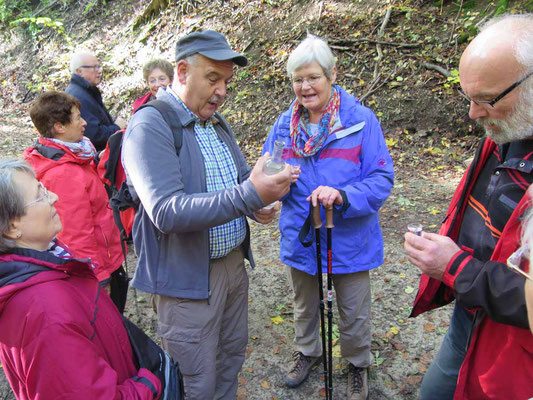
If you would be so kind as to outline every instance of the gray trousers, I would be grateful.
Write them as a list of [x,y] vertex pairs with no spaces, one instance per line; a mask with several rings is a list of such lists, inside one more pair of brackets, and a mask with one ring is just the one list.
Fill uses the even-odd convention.
[[[370,350],[371,342],[370,308],[371,298],[369,271],[347,274],[333,274],[332,278],[340,320],[333,323],[338,322],[342,357],[357,367],[365,368],[373,364],[373,357]],[[313,276],[291,267],[287,267],[294,292],[294,320],[295,336],[294,341],[296,349],[307,356],[319,357],[322,353],[322,346],[319,331],[320,325],[318,281],[317,276]],[[325,290],[324,298],[327,308],[327,298]],[[326,279],[326,274],[323,278],[325,287]],[[325,312],[327,330],[327,312]]]
[[211,296],[209,300],[194,300],[157,295],[153,296],[153,304],[158,316],[158,333],[161,337],[163,347],[178,363],[183,376],[186,396],[189,400],[235,399],[238,386],[238,374],[244,361],[248,335],[248,277],[245,269],[242,251],[239,247],[223,258],[211,260],[210,282]]

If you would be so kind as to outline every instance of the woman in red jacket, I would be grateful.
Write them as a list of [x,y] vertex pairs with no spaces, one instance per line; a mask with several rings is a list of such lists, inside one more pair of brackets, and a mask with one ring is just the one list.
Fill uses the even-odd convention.
[[50,91],[43,94],[35,101],[30,110],[30,116],[40,135],[37,144],[25,150],[23,157],[34,169],[38,180],[60,197],[56,205],[63,227],[57,238],[67,244],[76,257],[89,259],[96,268],[96,275],[102,286],[106,289],[121,312],[123,312],[126,300],[128,285],[128,278],[122,266],[124,258],[120,241],[120,234],[114,222],[112,211],[108,204],[108,197],[104,187],[97,174],[94,160],[95,150],[89,139],[83,136],[86,123],[80,115],[80,104],[77,99],[67,93]]
[[162,59],[154,59],[143,66],[143,76],[146,83],[149,88],[149,92],[136,100],[133,104],[133,113],[142,105],[156,98],[156,94],[160,87],[166,87],[172,84],[174,76],[174,70],[171,63]]
[[149,370],[135,367],[131,344],[119,313],[96,279],[93,266],[85,260],[75,259],[66,246],[53,238],[60,232],[62,225],[56,209],[58,197],[35,179],[32,169],[25,162],[14,160],[0,160],[0,359],[4,371],[17,399],[128,399],[145,400],[158,399],[162,391],[160,379]]

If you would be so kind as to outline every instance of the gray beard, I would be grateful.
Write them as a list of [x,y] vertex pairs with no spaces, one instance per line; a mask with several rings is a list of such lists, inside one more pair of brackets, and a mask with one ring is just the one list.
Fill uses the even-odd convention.
[[488,137],[492,139],[495,143],[499,144],[522,140],[533,137],[533,103],[523,98],[518,101],[512,114],[506,120],[492,119],[488,119],[478,120],[477,122],[483,126],[483,123],[493,125],[499,127],[500,131],[495,131],[490,129],[484,128]]

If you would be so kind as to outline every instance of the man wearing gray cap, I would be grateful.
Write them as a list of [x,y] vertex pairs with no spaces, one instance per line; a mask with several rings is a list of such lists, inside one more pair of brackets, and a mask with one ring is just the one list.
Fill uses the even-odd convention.
[[252,170],[247,164],[226,121],[216,111],[226,96],[227,85],[233,74],[233,64],[247,66],[247,58],[231,49],[223,35],[213,31],[190,33],[178,41],[176,49],[176,76],[172,87],[158,89],[157,99],[169,104],[183,130],[181,147],[176,146],[172,131],[158,110],[152,107],[139,110],[129,123],[123,145],[123,162],[129,181],[141,201],[133,229],[134,244],[139,261],[132,285],[141,290],[153,294],[153,304],[158,316],[158,333],[166,350],[178,361],[184,380],[187,399],[235,399],[238,385],[237,376],[244,361],[247,338],[248,277],[244,265],[244,257],[254,266],[250,245],[250,236],[246,216],[251,217],[262,223],[268,223],[273,219],[276,209],[264,210],[264,206],[280,198],[288,192],[292,177],[288,165],[280,174],[269,176],[261,172],[267,157],[261,157]]

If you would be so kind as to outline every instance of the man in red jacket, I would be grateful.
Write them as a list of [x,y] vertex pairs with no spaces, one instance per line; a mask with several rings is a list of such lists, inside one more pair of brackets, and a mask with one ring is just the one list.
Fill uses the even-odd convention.
[[410,261],[423,272],[412,316],[456,300],[449,330],[437,355],[422,382],[421,399],[479,399],[528,398],[533,395],[533,380],[529,371],[533,368],[533,336],[529,330],[524,294],[524,278],[506,267],[505,261],[519,246],[520,217],[528,204],[527,190],[533,178],[533,14],[501,16],[488,22],[462,55],[459,68],[462,91],[458,92],[469,101],[471,118],[483,126],[488,136],[481,144],[472,163],[457,189],[439,234],[423,233],[419,236],[406,232],[404,246]]

